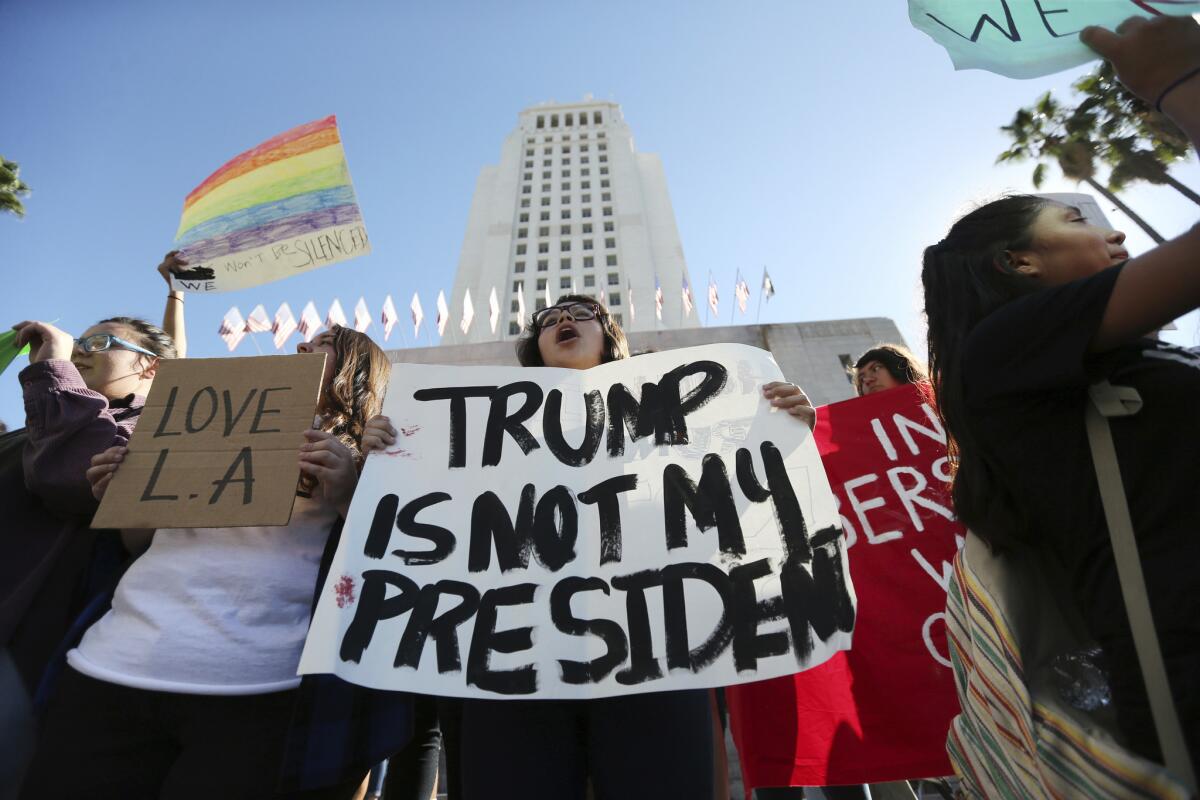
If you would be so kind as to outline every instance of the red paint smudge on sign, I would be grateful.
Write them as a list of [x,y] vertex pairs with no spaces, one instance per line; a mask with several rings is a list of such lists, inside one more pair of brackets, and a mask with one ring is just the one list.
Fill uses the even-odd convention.
[[354,603],[356,598],[354,592],[355,585],[354,580],[351,576],[343,574],[334,586],[337,605],[342,608]]

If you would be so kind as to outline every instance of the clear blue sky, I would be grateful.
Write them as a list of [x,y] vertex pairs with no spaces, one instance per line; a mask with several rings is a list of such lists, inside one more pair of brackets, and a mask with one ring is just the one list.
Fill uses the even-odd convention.
[[[1031,81],[1015,81],[976,71],[955,73],[944,50],[910,27],[904,0],[834,3],[758,0],[746,3],[548,2],[228,2],[180,3],[5,0],[0,6],[0,29],[8,31],[0,122],[0,154],[19,162],[32,190],[26,220],[0,217],[0,322],[53,318],[75,334],[101,317],[125,313],[160,318],[166,288],[153,269],[171,244],[185,194],[226,159],[292,126],[335,113],[374,250],[370,256],[248,291],[187,299],[191,356],[225,355],[215,331],[226,308],[316,302],[322,312],[336,295],[347,309],[363,294],[375,312],[388,291],[402,308],[415,290],[430,310],[438,289],[450,289],[479,167],[498,161],[500,144],[523,107],[545,100],[572,101],[588,93],[621,103],[639,150],[660,154],[664,163],[683,245],[699,298],[710,270],[722,288],[722,323],[727,325],[736,268],[756,284],[766,264],[779,291],[762,312],[763,322],[882,316],[893,318],[910,344],[922,348],[918,256],[970,203],[1009,190],[1030,190],[1031,165],[992,167],[1006,141],[997,128],[1046,89],[1065,90],[1080,70]],[[1168,189],[1138,188],[1126,200],[1169,236],[1194,223],[1200,210]],[[0,418],[15,426],[22,422],[17,363],[0,378]],[[1197,344],[1195,315],[1183,320],[1176,341]],[[1136,254],[1149,243],[1114,211]],[[1175,171],[1183,182],[1200,187],[1200,170],[1193,164]],[[1073,191],[1074,185],[1055,179],[1046,190]]]

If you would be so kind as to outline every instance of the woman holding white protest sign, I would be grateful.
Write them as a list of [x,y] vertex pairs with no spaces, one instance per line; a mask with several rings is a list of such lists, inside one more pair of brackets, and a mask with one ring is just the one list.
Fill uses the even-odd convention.
[[[462,700],[460,769],[452,779],[461,781],[463,800],[520,798],[538,800],[583,800],[590,786],[596,800],[663,797],[706,798],[714,797],[713,730],[709,689],[687,690],[622,695],[592,700]],[[522,365],[586,370],[629,357],[629,348],[618,322],[590,296],[567,295],[555,305],[536,311],[526,335],[518,342],[517,355]],[[816,415],[802,391],[793,384],[772,381],[762,388],[771,405],[811,425]],[[399,434],[384,417],[369,422],[363,447],[385,448],[396,443]]]
[[[1153,332],[1200,305],[1200,226],[1134,259],[1125,251],[1123,233],[1092,225],[1077,209],[1034,196],[1014,196],[983,205],[956,222],[943,240],[925,249],[923,276],[931,375],[957,466],[952,493],[959,518],[994,549],[1029,548],[1064,572],[1070,596],[1103,654],[1108,681],[1095,702],[1114,707],[1124,744],[1147,759],[1162,759],[1122,594],[1084,424],[1090,385],[1102,381],[1136,389],[1144,405],[1139,412],[1110,421],[1149,598],[1172,692],[1193,763],[1200,751],[1200,602],[1193,569],[1200,560],[1200,519],[1194,495],[1200,464],[1195,398],[1200,391],[1200,361],[1193,352],[1153,339]],[[1173,119],[1194,145],[1200,144],[1200,26],[1186,16],[1128,20],[1115,33],[1094,27],[1084,31],[1082,41],[1110,60],[1123,84]]]
[[[86,631],[78,647],[67,654],[70,667],[48,711],[24,793],[25,797],[262,797],[275,792],[286,753],[304,760],[299,769],[319,776],[306,786],[303,776],[287,783],[289,789],[324,787],[295,797],[352,797],[373,761],[369,758],[340,773],[334,761],[356,747],[350,743],[323,759],[310,751],[315,733],[338,735],[336,722],[353,717],[353,708],[296,708],[304,695],[296,670],[322,562],[353,494],[362,458],[358,448],[366,420],[380,408],[390,368],[385,354],[365,335],[336,325],[297,350],[326,353],[316,424],[298,450],[300,487],[288,526],[155,531],[148,551],[128,570],[117,587],[111,611]],[[113,447],[95,457],[87,475],[96,496],[101,498],[125,454],[125,447]],[[407,698],[394,715],[407,737]],[[305,729],[288,741],[295,717]],[[74,769],[63,773],[63,758],[69,758]]]

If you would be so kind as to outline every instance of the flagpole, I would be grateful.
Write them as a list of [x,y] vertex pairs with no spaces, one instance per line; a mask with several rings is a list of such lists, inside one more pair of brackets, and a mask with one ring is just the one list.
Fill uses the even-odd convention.
[[761,315],[761,310],[764,291],[766,272],[765,265],[763,271],[763,278],[760,282],[760,294],[757,306],[756,315],[756,325],[759,324],[759,320]]
[[263,355],[263,353],[255,335],[253,332],[250,332],[250,337],[254,344],[259,355]]

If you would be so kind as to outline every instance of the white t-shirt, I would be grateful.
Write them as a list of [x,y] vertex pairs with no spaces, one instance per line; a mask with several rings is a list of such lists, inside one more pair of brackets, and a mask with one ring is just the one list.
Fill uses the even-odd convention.
[[298,496],[288,526],[216,529],[158,529],[148,550],[131,565],[116,589],[111,610],[86,632],[79,646],[67,654],[70,666],[92,678],[136,688],[178,693],[228,695],[265,693],[293,688],[299,683],[296,671],[310,619],[310,608],[324,546],[336,516],[336,510]]

